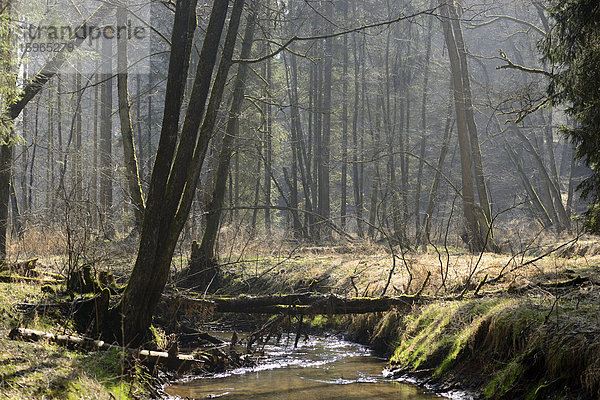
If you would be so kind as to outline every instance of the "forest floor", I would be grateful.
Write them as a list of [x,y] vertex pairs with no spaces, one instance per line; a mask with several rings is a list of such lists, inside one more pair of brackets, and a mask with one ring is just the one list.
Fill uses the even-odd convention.
[[[312,326],[345,329],[358,341],[368,343],[380,352],[388,355],[395,375],[400,378],[416,376],[443,391],[458,386],[488,398],[507,399],[532,398],[588,398],[597,398],[600,394],[600,272],[600,244],[593,238],[581,238],[577,241],[566,239],[522,246],[511,254],[471,254],[460,248],[429,247],[426,252],[397,253],[395,259],[384,247],[368,244],[327,247],[301,247],[291,244],[246,248],[243,256],[233,251],[222,262],[223,277],[215,293],[222,295],[315,292],[352,296],[372,296],[389,295],[420,293],[423,299],[408,313],[395,311],[334,318],[319,316],[312,319]],[[141,365],[131,365],[117,351],[90,353],[71,350],[43,341],[32,343],[8,340],[9,329],[19,326],[54,332],[73,332],[73,324],[42,308],[23,310],[22,304],[45,304],[55,302],[64,286],[50,282],[65,271],[63,257],[47,256],[39,259],[36,269],[46,281],[24,279],[0,283],[0,397],[9,399],[70,398],[118,399],[145,398],[152,393],[153,384],[147,371]],[[111,269],[119,283],[124,283],[133,256],[113,247],[105,251],[115,257],[100,257],[96,270]],[[185,267],[186,256],[183,251],[173,262],[174,272]],[[166,290],[172,290],[178,282],[171,282]]]

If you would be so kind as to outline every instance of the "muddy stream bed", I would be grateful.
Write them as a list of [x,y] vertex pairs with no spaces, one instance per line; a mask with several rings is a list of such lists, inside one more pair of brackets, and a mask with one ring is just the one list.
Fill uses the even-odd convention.
[[[203,378],[189,379],[166,386],[164,390],[168,395],[194,399],[218,398],[223,399],[282,399],[289,400],[336,399],[390,399],[417,400],[442,399],[420,387],[386,378],[382,372],[386,366],[386,360],[372,355],[367,347],[331,336],[317,336],[298,343],[298,347],[294,348],[293,336],[287,340],[283,338],[278,344],[269,343],[264,346],[264,358],[256,366],[249,368],[241,368]],[[217,333],[210,333],[226,341],[231,337],[231,333]]]

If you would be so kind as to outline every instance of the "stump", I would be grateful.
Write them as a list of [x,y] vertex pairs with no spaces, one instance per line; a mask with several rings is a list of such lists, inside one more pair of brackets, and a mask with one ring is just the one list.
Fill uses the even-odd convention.
[[189,288],[199,292],[204,292],[210,289],[215,289],[219,287],[221,282],[221,274],[217,261],[206,256],[202,251],[198,242],[193,241],[191,247],[191,253],[186,270],[182,272],[177,283],[178,286]]

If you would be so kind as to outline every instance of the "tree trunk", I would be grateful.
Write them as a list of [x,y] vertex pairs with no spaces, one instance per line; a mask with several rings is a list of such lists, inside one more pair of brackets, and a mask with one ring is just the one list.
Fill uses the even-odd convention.
[[33,148],[32,150],[31,159],[29,163],[28,180],[28,204],[27,209],[30,210],[34,207],[34,196],[33,192],[34,182],[34,174],[36,157],[37,153],[39,133],[39,116],[40,106],[39,101],[36,105],[35,116],[34,135],[32,141]]
[[[292,86],[292,82],[290,78],[289,64],[284,54],[284,61],[286,73],[286,80],[288,88],[288,96],[290,103],[291,114],[290,129],[290,141],[292,153],[292,163],[290,167],[291,173],[291,179],[287,175],[286,168],[283,169],[286,182],[288,186],[290,195],[289,206],[293,209],[297,209],[299,204],[298,195],[298,167],[303,171],[303,161],[299,151],[298,134],[300,124],[296,94]],[[298,238],[302,231],[302,224],[297,218],[293,218],[293,222],[292,229],[294,237]],[[304,179],[304,173],[300,172],[303,179]]]
[[54,120],[54,113],[52,88],[51,84],[48,93],[48,102],[49,106],[47,118],[46,153],[46,187],[45,206],[47,213],[46,217],[50,222],[52,217],[51,208],[54,201],[52,197],[53,189],[53,156]]
[[358,120],[360,109],[359,105],[360,99],[360,66],[356,35],[353,36],[354,70],[354,108],[352,124],[352,142],[353,146],[352,151],[352,171],[353,189],[355,209],[357,228],[357,233],[360,238],[364,236],[362,216],[363,208],[363,194],[360,170],[359,167],[359,156],[362,152],[359,153],[358,126]]
[[[75,183],[74,187],[75,197],[78,202],[81,202],[83,195],[83,186],[82,143],[82,114],[81,97],[83,97],[81,79],[81,73],[77,72],[75,75],[75,94],[74,99],[79,98],[79,99],[75,101],[75,127],[74,131],[75,137],[75,158],[74,162],[75,172]],[[81,71],[81,63],[78,63],[77,71]]]
[[[113,101],[112,58],[112,41],[107,40],[103,40],[101,52],[102,59],[101,64],[101,96],[99,157],[100,165],[100,191],[99,189],[100,202],[101,224],[103,232],[106,238],[111,239],[114,237],[114,230],[112,218],[113,192],[112,184],[113,180],[112,155],[112,117]],[[60,141],[59,143],[59,152],[60,150]]]
[[[322,129],[319,152],[320,156],[319,169],[318,210],[322,222],[329,221],[331,215],[330,210],[330,152],[332,97],[332,81],[333,37],[325,39],[324,55],[323,78],[323,85]],[[319,230],[321,239],[330,239],[332,235],[331,228],[328,223],[321,223]],[[325,15],[329,16],[333,16],[333,3],[327,2],[325,8]],[[332,32],[332,25],[326,20],[325,34]]]
[[[469,139],[473,163],[473,167],[480,206],[487,221],[487,225],[491,224],[492,219],[490,203],[484,174],[482,160],[474,114],[469,73],[467,61],[467,55],[461,27],[460,18],[452,0],[449,0],[448,5],[449,12],[455,39],[455,44],[457,48],[462,79],[462,91],[469,135]],[[493,238],[493,231],[490,226],[489,237]]]
[[516,125],[512,125],[512,129],[520,139],[524,146],[531,155],[536,163],[541,179],[541,184],[545,186],[549,191],[552,204],[557,215],[557,219],[555,222],[559,231],[566,229],[570,229],[570,221],[567,215],[559,190],[553,183],[543,163],[542,159],[530,141],[521,131]]
[[[92,162],[93,168],[91,172],[92,176],[91,181],[91,208],[90,213],[92,217],[92,227],[97,230],[98,227],[98,202],[99,198],[98,194],[99,172],[99,159],[98,155],[99,145],[99,121],[100,115],[99,110],[100,106],[99,74],[95,73],[94,85],[93,132],[93,139]],[[98,60],[95,61],[96,66],[95,70],[98,71]]]
[[473,178],[472,148],[470,142],[467,114],[465,107],[465,99],[462,70],[456,38],[451,26],[447,3],[441,9],[443,16],[442,22],[446,44],[449,55],[453,82],[457,127],[461,160],[463,210],[466,222],[467,235],[466,242],[472,251],[480,251],[484,249],[496,251],[497,247],[493,242],[489,222],[475,201]]
[[[341,193],[340,216],[340,223],[341,229],[345,229],[347,209],[347,185],[348,149],[348,78],[348,40],[347,35],[343,35],[343,53],[342,90],[342,120],[341,173]],[[348,0],[342,4],[343,9],[344,21],[347,21],[348,17]]]
[[427,208],[424,217],[424,231],[423,240],[428,242],[432,239],[430,235],[431,229],[431,223],[438,192],[439,184],[445,160],[449,147],[449,143],[452,131],[453,122],[452,121],[452,90],[449,97],[449,99],[444,134],[436,169],[435,168],[434,176],[429,193]]
[[421,213],[420,208],[423,170],[424,166],[426,145],[428,136],[427,129],[427,121],[426,117],[427,107],[427,97],[429,77],[429,65],[431,52],[433,19],[430,18],[428,22],[427,36],[426,51],[423,68],[424,68],[423,89],[421,108],[421,139],[419,155],[420,159],[419,160],[417,178],[415,193],[415,234],[417,246],[422,243],[422,236]]
[[[265,232],[268,237],[271,233],[271,214],[270,210],[271,200],[272,148],[272,115],[271,100],[269,93],[269,86],[272,82],[271,59],[265,61],[265,81],[266,79],[265,95],[266,105],[265,103],[266,128],[264,134],[264,184],[265,204],[266,206],[264,216]],[[267,54],[269,51],[269,46],[266,46]]]
[[[243,63],[239,65],[233,89],[233,95],[227,125],[223,137],[212,198],[207,211],[206,226],[200,246],[200,250],[201,256],[205,258],[205,263],[197,263],[198,267],[215,262],[215,245],[218,234],[221,214],[224,201],[226,185],[233,148],[234,141],[239,131],[239,117],[244,99],[244,91],[249,68],[248,63]],[[256,17],[256,13],[251,13],[248,17],[240,57],[242,59],[248,59],[251,55]],[[197,273],[200,271],[191,271],[191,273]]]
[[414,305],[428,302],[432,300],[426,296],[406,295],[391,297],[364,297],[344,298],[334,295],[322,295],[310,293],[251,297],[243,296],[230,298],[224,297],[217,297],[203,300],[182,296],[163,296],[162,301],[169,305],[169,309],[184,310],[189,309],[216,312],[225,312],[263,314],[277,314],[281,313],[300,314],[354,314],[378,312],[385,312],[392,308],[403,310],[412,308]]
[[543,227],[546,228],[550,227],[552,223],[550,216],[540,200],[538,195],[523,167],[521,161],[516,153],[505,138],[504,148],[509,157],[509,158],[515,167],[525,190],[533,207],[535,217],[539,219]]
[[0,145],[0,263],[5,262],[7,257],[7,233],[9,212],[8,211],[11,182],[12,152],[12,145]]
[[[127,193],[133,206],[135,218],[136,226],[139,232],[141,230],[143,217],[145,206],[140,182],[137,159],[135,151],[133,125],[131,120],[128,84],[128,43],[126,35],[119,35],[117,40],[118,52],[118,68],[117,79],[118,93],[119,113],[121,129],[121,133],[124,155],[125,172],[127,183]],[[127,22],[127,8],[120,6],[117,9],[117,26],[126,26]]]
[[[28,161],[28,139],[30,128],[29,113],[26,107],[23,111],[22,122],[22,139],[23,143],[21,147],[21,174],[20,178],[21,198],[22,212],[26,214],[29,202],[28,197],[27,179]],[[23,81],[27,83],[27,63],[23,67]]]
[[[168,278],[172,256],[180,233],[189,212],[201,166],[197,163],[200,154],[205,152],[207,148],[197,148],[193,143],[199,143],[198,134],[209,90],[228,7],[228,0],[215,0],[200,53],[193,86],[179,141],[177,147],[178,128],[193,37],[196,25],[195,0],[181,0],[177,2],[171,40],[171,46],[162,129],[149,189],[137,257],[134,268],[119,304],[111,312],[110,324],[105,331],[124,339],[126,343],[143,341],[152,320],[152,316]],[[234,38],[237,33],[237,24],[230,24],[229,31],[235,30]]]

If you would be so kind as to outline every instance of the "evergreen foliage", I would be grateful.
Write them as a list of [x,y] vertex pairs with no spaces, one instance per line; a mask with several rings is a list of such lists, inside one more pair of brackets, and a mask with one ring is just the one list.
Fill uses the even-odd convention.
[[550,63],[553,69],[548,91],[554,105],[566,105],[566,114],[575,120],[575,126],[563,126],[562,130],[576,147],[577,157],[581,159],[593,170],[593,174],[580,185],[583,195],[593,201],[588,212],[588,228],[594,232],[600,232],[600,151],[600,70],[598,66],[600,62],[600,3],[596,0],[559,0],[550,10],[550,15],[554,22],[552,30],[540,44],[544,60]]

